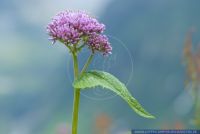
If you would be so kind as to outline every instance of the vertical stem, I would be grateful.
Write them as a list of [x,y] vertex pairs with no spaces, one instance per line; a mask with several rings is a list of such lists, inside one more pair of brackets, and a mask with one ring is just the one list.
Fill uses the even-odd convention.
[[[74,99],[73,110],[73,114],[72,129],[72,134],[77,134],[78,126],[78,113],[79,109],[80,93],[80,89],[74,89]],[[72,53],[74,65],[74,79],[77,79],[78,77],[79,72],[78,65],[78,60],[77,55],[76,53]]]
[[[76,89],[75,87],[74,92],[74,99],[73,110],[73,114],[72,129],[72,134],[77,134],[78,128],[78,113],[79,109],[80,93],[80,89]],[[74,67],[74,79],[75,81],[78,77],[79,73],[78,61],[77,54],[76,52],[72,52]],[[83,68],[80,74],[83,74],[87,69],[92,60],[93,56],[93,54],[91,54]]]

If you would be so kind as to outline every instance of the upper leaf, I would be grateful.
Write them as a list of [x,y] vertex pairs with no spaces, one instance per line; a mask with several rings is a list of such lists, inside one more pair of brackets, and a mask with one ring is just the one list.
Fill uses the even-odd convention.
[[137,100],[133,97],[132,96],[124,84],[120,82],[117,78],[110,74],[106,72],[94,70],[83,74],[83,75],[74,82],[74,87],[82,89],[89,88],[97,86],[101,86],[108,89],[112,91],[124,99],[135,112],[144,117],[149,118],[154,118],[154,116],[153,116],[144,109],[142,107]]

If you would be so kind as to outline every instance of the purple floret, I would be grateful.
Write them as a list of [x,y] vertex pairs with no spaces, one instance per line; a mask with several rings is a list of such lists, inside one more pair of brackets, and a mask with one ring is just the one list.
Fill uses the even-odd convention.
[[[73,45],[77,44],[82,40],[91,48],[93,52],[96,51],[102,52],[104,54],[110,54],[112,49],[109,42],[108,43],[108,39],[105,35],[101,35],[105,29],[105,25],[101,23],[100,23],[94,18],[88,15],[87,13],[79,11],[73,12],[75,11],[64,11],[57,14],[48,25],[47,27],[47,31],[53,43],[58,40],[68,45],[68,44]],[[86,39],[88,40],[83,40]]]
[[104,35],[97,34],[94,34],[90,35],[87,44],[88,42],[89,49],[90,47],[93,52],[95,51],[98,51],[103,53],[105,55],[111,54],[112,48],[109,42],[107,37]]

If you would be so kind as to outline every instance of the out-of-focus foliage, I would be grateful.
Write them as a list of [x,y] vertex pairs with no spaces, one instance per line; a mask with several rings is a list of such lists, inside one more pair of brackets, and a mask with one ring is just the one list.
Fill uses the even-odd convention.
[[200,128],[200,102],[199,98],[200,86],[200,49],[199,45],[195,47],[197,47],[198,48],[194,51],[192,43],[192,35],[191,31],[187,36],[185,45],[184,50],[184,57],[186,65],[187,77],[186,85],[188,89],[192,90],[192,95],[194,99],[194,117],[193,122],[196,127],[196,128]]
[[[150,1],[140,0],[136,0],[123,2],[119,0],[115,0],[107,9],[107,11],[103,17],[108,28],[108,33],[121,39],[127,46],[133,56],[134,67],[133,79],[129,86],[133,87],[134,93],[138,99],[142,99],[144,103],[142,103],[148,105],[151,112],[155,113],[156,117],[158,116],[158,120],[154,121],[138,120],[136,124],[135,121],[130,119],[131,126],[138,128],[159,128],[166,122],[177,122],[182,121],[186,128],[194,127],[190,121],[189,121],[193,113],[192,111],[194,102],[192,96],[184,89],[186,88],[184,83],[186,78],[185,69],[183,63],[183,56],[185,35],[192,26],[197,30],[193,39],[194,45],[198,44],[200,33],[200,19],[198,16],[199,9],[197,5],[200,1],[192,0],[191,1],[187,0],[183,1],[179,0],[175,1],[171,0],[167,1],[149,0]],[[126,65],[126,60],[120,64],[122,65]],[[127,115],[127,119],[131,116],[129,111]],[[120,70],[126,71],[122,66]]]

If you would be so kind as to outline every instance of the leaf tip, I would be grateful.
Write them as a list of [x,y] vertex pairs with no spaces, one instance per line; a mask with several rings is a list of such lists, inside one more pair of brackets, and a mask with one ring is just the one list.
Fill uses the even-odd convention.
[[143,113],[144,114],[139,114],[140,116],[150,119],[156,119],[156,117],[151,114],[147,112],[145,114]]
[[156,117],[152,115],[150,115],[146,118],[152,119],[156,119]]

